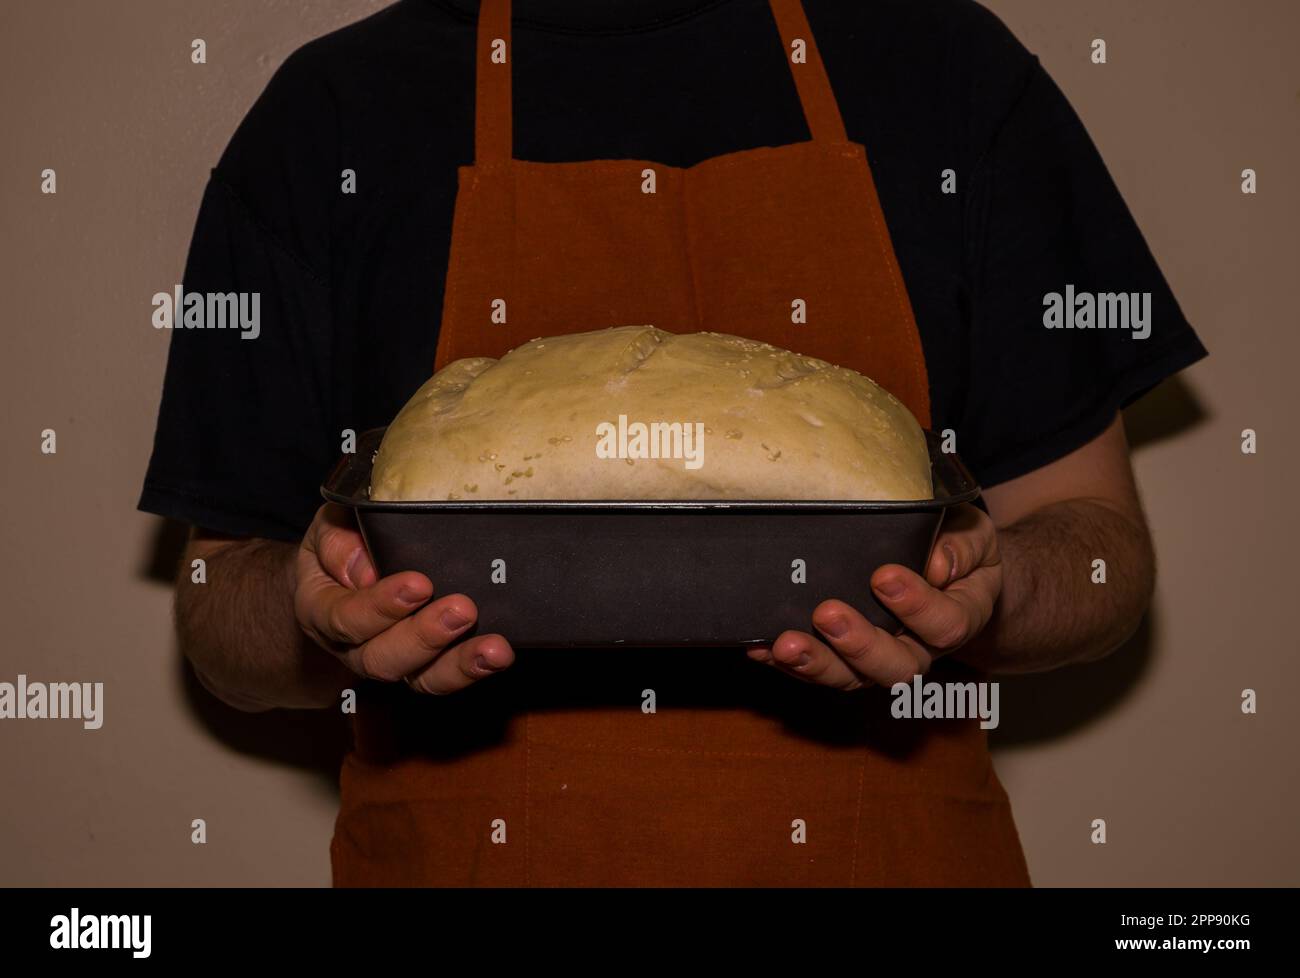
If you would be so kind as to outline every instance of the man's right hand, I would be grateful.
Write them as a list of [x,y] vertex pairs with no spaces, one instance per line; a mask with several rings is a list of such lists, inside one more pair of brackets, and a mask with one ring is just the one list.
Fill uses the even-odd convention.
[[318,511],[299,548],[296,561],[295,613],[302,630],[361,677],[390,682],[404,680],[417,692],[439,695],[456,691],[511,665],[515,654],[505,638],[495,633],[464,638],[478,616],[475,604],[464,594],[451,594],[430,602],[434,589],[428,577],[417,572],[402,572],[379,579],[349,511],[335,504],[325,504]]

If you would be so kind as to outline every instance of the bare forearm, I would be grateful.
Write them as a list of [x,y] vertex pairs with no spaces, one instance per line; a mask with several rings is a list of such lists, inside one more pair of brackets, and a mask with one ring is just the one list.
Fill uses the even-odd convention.
[[[1133,634],[1147,608],[1153,590],[1155,563],[1148,532],[1139,514],[1128,514],[1100,500],[1075,499],[1048,505],[999,530],[998,538],[1004,572],[1003,591],[988,627],[955,657],[990,672],[1027,673],[1099,658],[1114,650]],[[1106,583],[1094,583],[1094,560],[1105,560]]]
[[[296,622],[294,611],[295,561],[296,545],[253,538],[207,546],[190,545],[176,588],[176,622],[181,648],[206,688],[231,705],[246,710],[323,707],[338,702],[338,693],[349,685],[353,675],[332,656],[309,641]],[[206,584],[191,580],[191,560],[198,555],[206,561]]]

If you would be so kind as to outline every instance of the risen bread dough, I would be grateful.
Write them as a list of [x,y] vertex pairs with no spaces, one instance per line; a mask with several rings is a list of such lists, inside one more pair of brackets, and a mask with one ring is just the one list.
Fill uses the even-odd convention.
[[[532,340],[500,358],[462,358],[439,371],[417,391],[388,428],[372,468],[372,500],[530,500],[639,499],[915,500],[933,498],[926,439],[917,421],[897,399],[862,374],[749,339],[717,333],[672,334],[650,326],[627,326]],[[701,455],[692,463],[693,440],[635,440],[635,424],[680,423],[682,435],[703,434]],[[647,443],[679,451],[678,457],[647,457]],[[599,457],[597,444],[615,448],[616,457]],[[623,449],[617,449],[620,415],[625,416]]]

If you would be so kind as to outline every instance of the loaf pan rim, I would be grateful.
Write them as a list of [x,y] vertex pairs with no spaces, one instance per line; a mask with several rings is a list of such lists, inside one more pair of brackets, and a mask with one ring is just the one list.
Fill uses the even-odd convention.
[[[955,453],[943,453],[940,449],[940,436],[925,428],[933,477],[938,480],[940,466],[951,469],[965,487],[961,491],[921,500],[770,500],[700,499],[678,500],[599,499],[591,500],[372,500],[332,489],[352,460],[346,454],[336,465],[320,489],[321,496],[328,501],[360,512],[423,513],[507,511],[530,512],[584,512],[593,511],[662,513],[679,511],[804,512],[920,512],[941,509],[973,501],[980,496],[982,490]],[[358,445],[377,442],[386,428],[367,429],[358,439]],[[373,453],[366,465],[373,464]]]

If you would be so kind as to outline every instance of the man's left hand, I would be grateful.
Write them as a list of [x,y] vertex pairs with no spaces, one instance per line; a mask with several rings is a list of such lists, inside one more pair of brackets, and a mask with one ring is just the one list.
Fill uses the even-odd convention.
[[935,658],[960,648],[977,635],[989,621],[1004,582],[994,522],[979,508],[966,504],[949,511],[930,557],[924,577],[898,564],[883,565],[872,574],[871,585],[879,603],[898,618],[906,630],[895,636],[870,623],[861,613],[839,599],[825,600],[814,609],[812,621],[820,636],[793,630],[785,631],[769,646],[750,647],[747,655],[804,680],[848,691],[875,684],[888,687],[927,672]]

